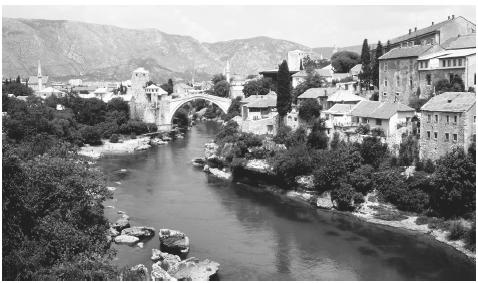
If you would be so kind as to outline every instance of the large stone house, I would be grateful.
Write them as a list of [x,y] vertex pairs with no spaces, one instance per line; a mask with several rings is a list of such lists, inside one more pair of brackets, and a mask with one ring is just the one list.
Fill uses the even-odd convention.
[[476,97],[474,93],[464,92],[445,92],[430,99],[421,109],[420,136],[420,159],[430,159],[435,160],[441,157],[454,147],[459,146],[467,150],[472,142],[476,140]]
[[433,49],[438,51],[443,49],[438,45],[419,45],[407,47],[396,48],[379,57],[379,100],[385,102],[398,102],[409,105],[412,97],[416,96],[419,85],[418,58],[426,52],[431,52]]
[[410,28],[406,34],[389,40],[390,44],[389,48],[404,47],[418,45],[428,45],[441,44],[445,42],[449,39],[458,36],[477,32],[476,31],[476,25],[468,20],[461,16],[456,17],[452,14],[447,20],[437,23],[432,22],[430,26],[421,29],[413,28],[415,29]]
[[323,109],[327,109],[327,97],[333,94],[337,91],[337,89],[332,87],[328,87],[326,88],[311,88],[307,90],[303,93],[297,97],[297,101],[298,105],[303,102],[310,99],[317,100],[320,106],[321,104],[322,108]]
[[476,34],[471,34],[454,38],[446,42],[441,50],[433,52],[428,52],[418,57],[418,62],[419,84],[421,95],[426,98],[435,93],[434,87],[437,81],[444,79],[451,81],[455,76],[459,76],[463,80],[466,91],[471,87],[476,88]]

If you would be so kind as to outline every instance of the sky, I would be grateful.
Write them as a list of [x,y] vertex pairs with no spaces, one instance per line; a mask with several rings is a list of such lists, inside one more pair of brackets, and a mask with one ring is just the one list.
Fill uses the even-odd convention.
[[450,15],[463,16],[476,24],[476,7],[472,6],[300,6],[219,6],[188,6],[3,6],[2,13],[3,17],[69,20],[111,25],[134,29],[155,28],[167,33],[191,36],[203,42],[213,42],[260,36],[265,36],[293,41],[311,47],[342,47],[361,44],[366,37],[369,43],[375,43],[379,40],[384,41],[407,33],[410,28],[418,27],[419,29],[444,20]]

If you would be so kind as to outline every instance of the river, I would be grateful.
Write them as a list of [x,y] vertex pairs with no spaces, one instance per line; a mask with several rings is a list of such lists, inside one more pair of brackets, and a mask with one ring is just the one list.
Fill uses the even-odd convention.
[[[185,138],[142,152],[124,156],[106,157],[98,161],[98,165],[108,174],[108,185],[116,187],[114,198],[104,203],[115,207],[105,209],[106,216],[113,222],[118,218],[117,210],[125,211],[129,215],[132,226],[141,225],[180,230],[190,236],[191,248],[189,255],[203,259],[207,258],[220,263],[219,279],[224,280],[475,280],[475,264],[453,249],[426,236],[363,222],[353,217],[332,212],[317,210],[297,204],[286,203],[278,198],[268,194],[255,192],[244,184],[223,182],[207,175],[190,164],[193,158],[203,156],[203,144],[212,140],[219,127],[214,121],[196,125],[187,133]],[[151,249],[160,247],[156,236],[143,244],[143,248],[115,245],[117,256],[114,262],[120,266],[130,266],[143,263],[151,270]],[[128,169],[125,175],[115,174],[121,169]]]

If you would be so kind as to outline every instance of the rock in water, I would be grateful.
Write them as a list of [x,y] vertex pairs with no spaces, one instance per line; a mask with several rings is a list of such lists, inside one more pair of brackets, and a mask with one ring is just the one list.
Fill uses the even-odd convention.
[[156,263],[152,265],[151,278],[152,281],[177,281],[177,279],[171,276],[161,267],[159,262]]
[[217,275],[219,267],[219,263],[213,262],[208,259],[202,260],[197,259],[193,257],[185,260],[178,263],[174,266],[170,268],[169,273],[175,278],[180,281],[208,281],[212,276],[213,280]]
[[139,240],[139,238],[134,236],[124,235],[120,235],[114,238],[115,243],[122,244],[134,244],[138,242]]
[[137,237],[141,239],[150,237],[154,236],[155,230],[153,227],[144,227],[140,226],[142,227],[132,227],[123,229],[121,232],[122,235],[128,235]]
[[181,260],[179,256],[160,251],[160,250],[156,249],[152,249],[152,255],[151,259],[154,263],[159,262],[160,266],[165,270],[168,272],[171,268],[173,266],[174,266],[180,262]]
[[107,232],[107,236],[108,235],[112,237],[115,237],[119,235],[120,234],[115,228],[111,227],[110,227]]
[[[147,281],[148,279],[148,269],[142,264],[138,264],[130,269],[131,272],[135,273],[136,277],[134,279],[142,281]],[[131,280],[130,278],[126,278],[124,279]]]
[[183,233],[179,231],[167,229],[160,229],[159,233],[159,237],[161,250],[170,253],[178,255],[182,257],[186,255],[189,251],[189,238]]
[[119,219],[111,226],[114,228],[119,232],[120,232],[124,229],[130,227],[130,225],[129,220],[123,217]]

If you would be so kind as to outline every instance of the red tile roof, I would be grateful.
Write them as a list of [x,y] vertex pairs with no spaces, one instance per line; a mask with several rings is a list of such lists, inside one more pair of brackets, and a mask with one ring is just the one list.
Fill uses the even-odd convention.
[[446,92],[439,95],[433,97],[425,104],[421,108],[422,111],[427,111],[450,112],[464,112],[471,108],[476,102],[476,96],[474,93],[466,92]]
[[402,58],[417,57],[421,55],[431,48],[433,47],[430,45],[416,45],[414,46],[398,48],[395,48],[386,53],[379,58],[379,60],[394,59]]
[[382,119],[388,119],[398,112],[414,112],[414,109],[405,105],[401,103],[382,102],[376,101],[360,101],[356,106],[351,112],[352,116],[364,117]]
[[455,49],[476,48],[476,33],[471,33],[473,34],[464,35],[451,38],[441,44],[443,48],[448,50],[453,49]]

